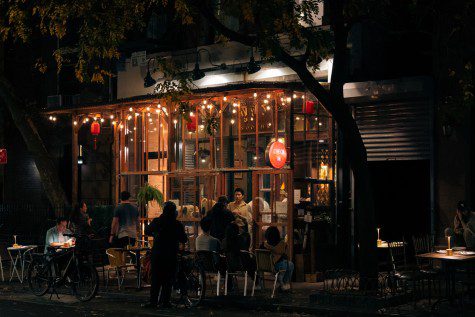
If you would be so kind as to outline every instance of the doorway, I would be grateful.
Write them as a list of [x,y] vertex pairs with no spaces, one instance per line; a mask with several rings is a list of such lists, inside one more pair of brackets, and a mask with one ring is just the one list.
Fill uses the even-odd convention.
[[430,160],[415,160],[413,161],[387,161],[369,162],[369,166],[372,184],[375,206],[375,216],[377,226],[381,228],[381,240],[400,240],[403,236],[408,242],[413,235],[430,234],[431,225],[430,212]]

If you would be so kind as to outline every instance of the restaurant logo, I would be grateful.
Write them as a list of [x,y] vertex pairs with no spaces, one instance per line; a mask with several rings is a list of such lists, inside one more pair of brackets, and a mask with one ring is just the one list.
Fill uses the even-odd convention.
[[0,164],[7,164],[7,150],[5,149],[0,149]]
[[270,143],[269,144],[266,149],[265,156],[267,165],[277,169],[280,169],[284,167],[287,159],[287,151],[285,146],[282,142],[276,141]]

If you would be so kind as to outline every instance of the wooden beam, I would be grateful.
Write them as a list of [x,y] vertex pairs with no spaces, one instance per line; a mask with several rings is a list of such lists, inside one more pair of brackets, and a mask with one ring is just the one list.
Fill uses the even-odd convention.
[[[75,116],[72,116],[72,123],[71,121],[72,129],[72,180],[71,199],[71,203],[73,206],[78,203],[78,158],[79,154],[78,133],[80,125]],[[74,125],[74,122],[77,122],[77,125]]]

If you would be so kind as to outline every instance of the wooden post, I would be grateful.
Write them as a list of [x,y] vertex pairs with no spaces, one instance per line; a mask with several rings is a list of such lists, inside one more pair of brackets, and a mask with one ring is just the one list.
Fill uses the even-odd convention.
[[[78,132],[80,124],[77,120],[75,116],[72,116],[72,123],[71,121],[72,127],[72,180],[71,199],[71,203],[73,206],[78,203],[78,154],[79,150],[78,139]],[[77,123],[77,125],[74,125],[75,120]]]
[[[120,117],[119,117],[116,124],[113,127],[113,162],[114,162],[112,174],[112,192],[113,196],[111,200],[112,204],[115,205],[118,203],[119,189],[119,153],[119,136],[120,130],[119,126],[120,122]],[[116,112],[116,118],[118,115]]]

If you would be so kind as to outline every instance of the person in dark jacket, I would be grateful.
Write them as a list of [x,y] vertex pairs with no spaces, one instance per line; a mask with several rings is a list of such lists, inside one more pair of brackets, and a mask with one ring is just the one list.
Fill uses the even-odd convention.
[[93,233],[93,228],[92,230],[91,223],[92,219],[88,216],[87,211],[87,207],[86,203],[81,201],[81,202],[75,205],[69,221],[70,228],[75,234],[82,235],[88,235]]
[[225,236],[225,231],[228,225],[235,220],[235,218],[231,211],[228,210],[223,202],[217,202],[212,208],[207,217],[211,219],[210,235],[222,241]]
[[177,254],[179,250],[179,243],[187,243],[187,237],[182,224],[176,220],[177,214],[177,206],[172,202],[166,202],[163,207],[163,213],[159,218],[155,218],[145,229],[145,234],[154,237],[154,241],[152,249],[151,260],[151,279],[150,302],[142,306],[146,308],[156,308],[159,303],[158,298],[160,291],[162,287],[160,302],[160,306],[164,308],[171,307],[170,299],[172,286],[177,266]]

